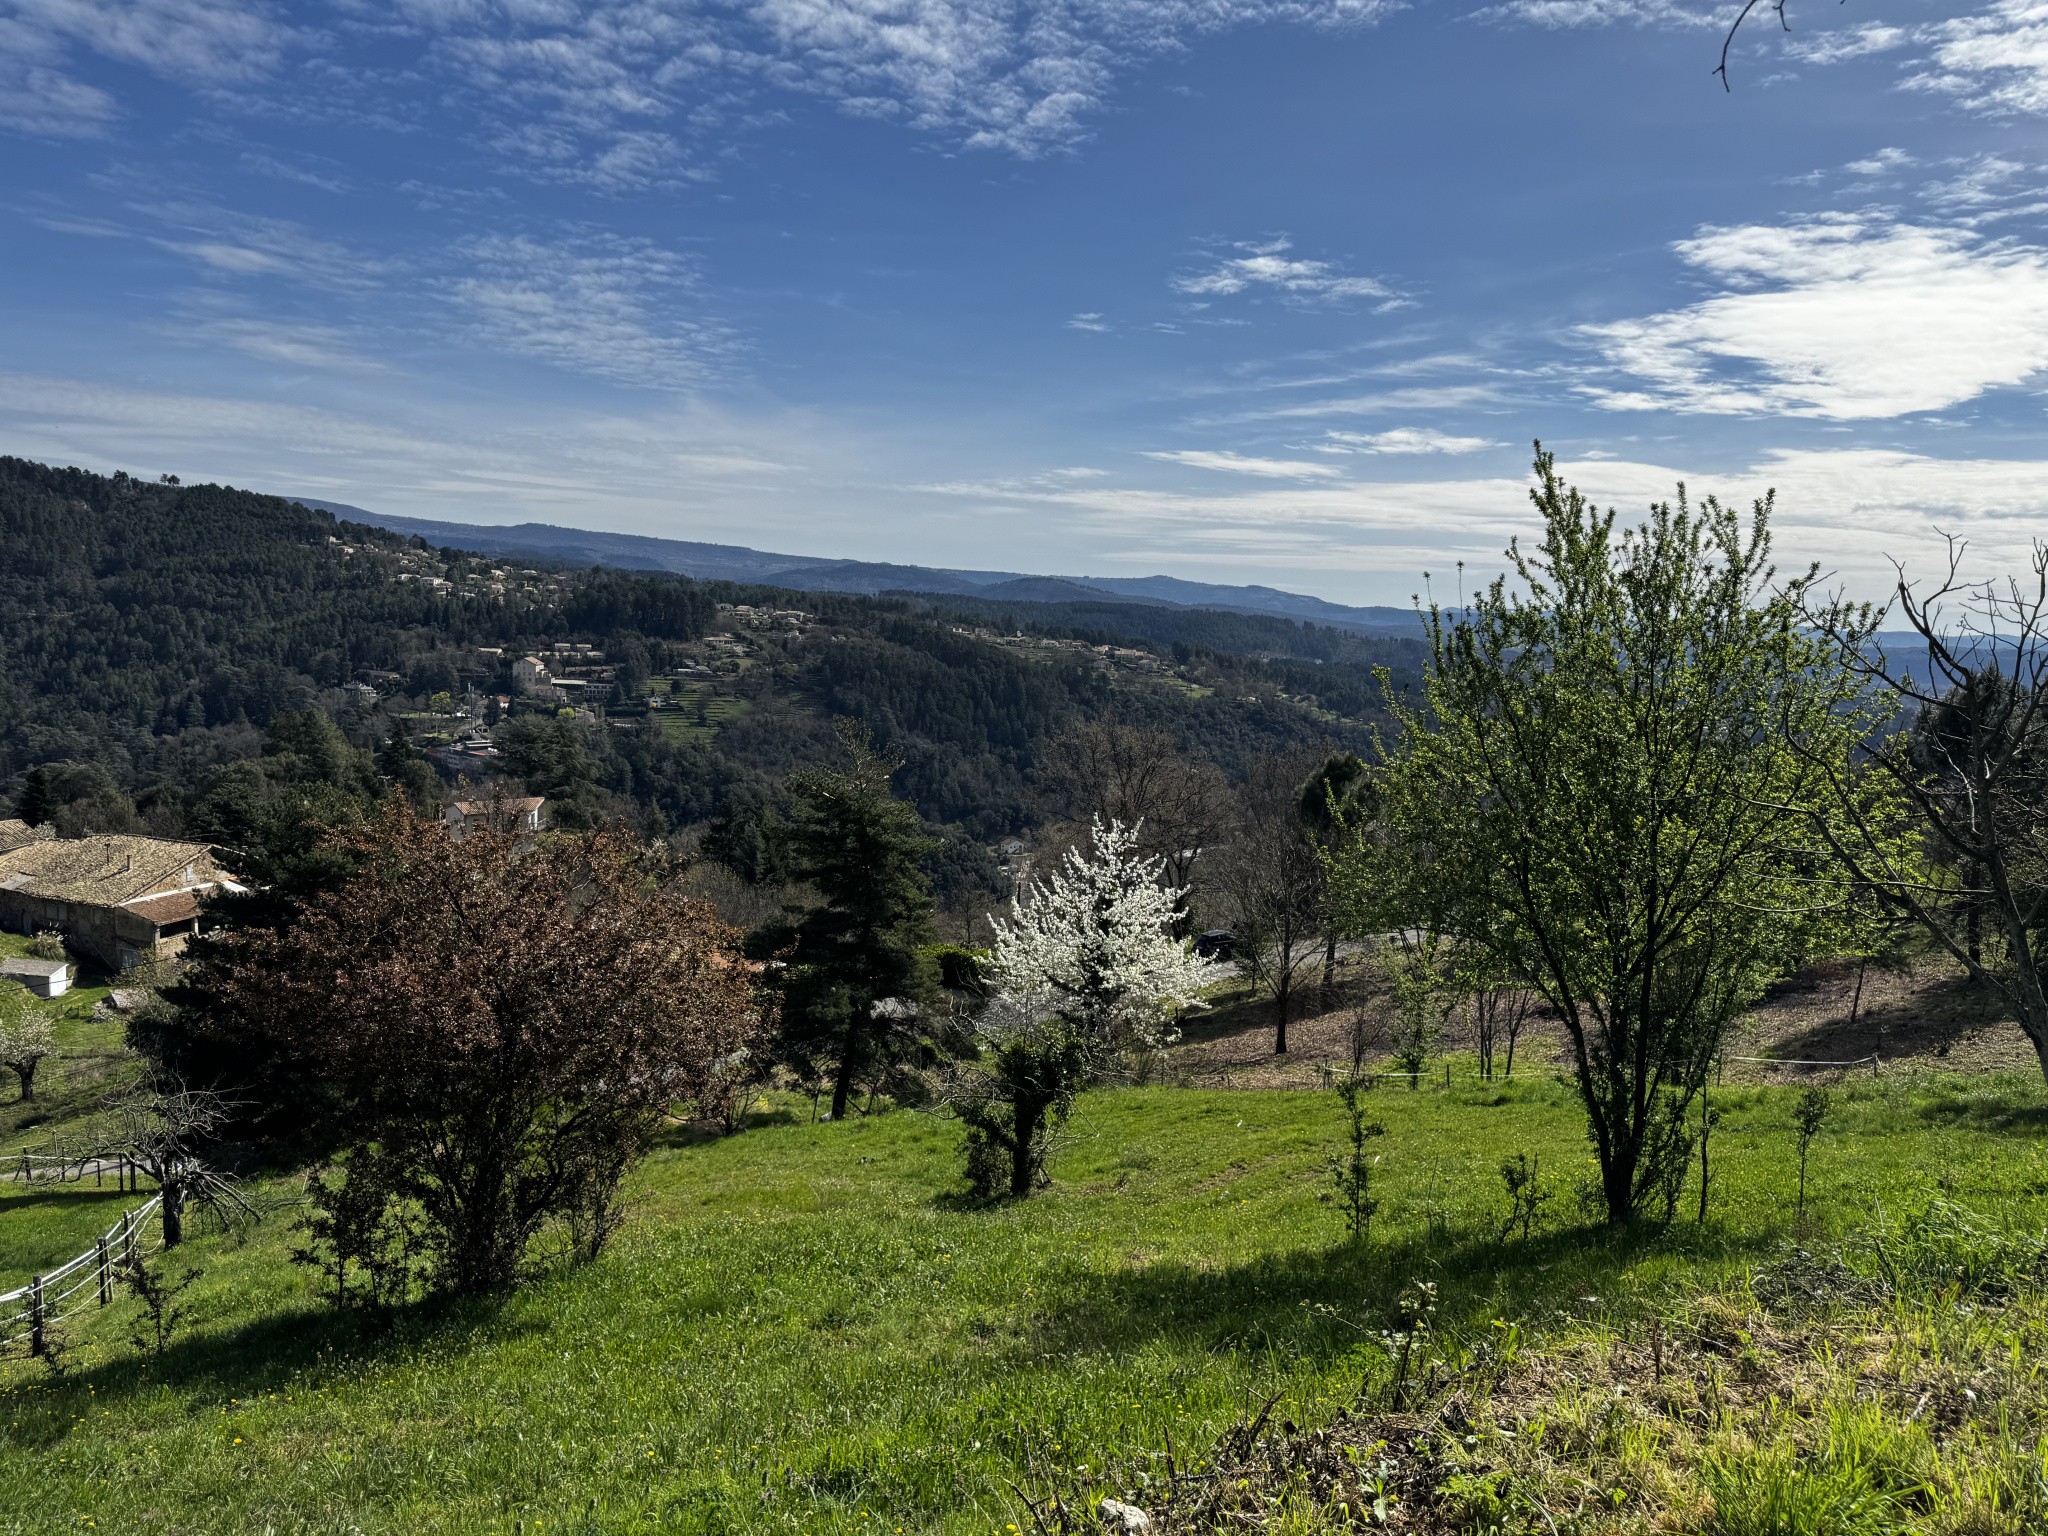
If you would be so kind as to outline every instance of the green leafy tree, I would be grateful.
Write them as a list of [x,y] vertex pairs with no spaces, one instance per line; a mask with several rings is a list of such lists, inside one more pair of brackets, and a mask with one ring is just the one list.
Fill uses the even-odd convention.
[[440,782],[438,774],[413,743],[403,719],[393,718],[391,734],[378,758],[378,773],[395,789],[404,793],[413,806],[431,809],[438,804],[440,797]]
[[604,814],[602,798],[597,784],[597,768],[581,727],[567,717],[526,714],[513,717],[501,725],[495,737],[508,770],[523,780],[529,793],[546,797],[554,825],[565,830],[584,830],[598,825]]
[[933,943],[932,900],[922,861],[936,847],[913,806],[894,797],[889,784],[896,766],[877,755],[865,730],[849,720],[840,723],[843,766],[800,770],[788,779],[789,818],[776,829],[779,863],[792,878],[813,888],[819,899],[792,924],[778,925],[757,936],[755,947],[784,958],[782,1051],[800,1073],[830,1074],[833,1118],[842,1118],[857,1085],[887,1079],[899,1088],[911,1086],[904,1070],[937,1063],[940,1042],[928,1029],[923,1005],[936,993],[936,971],[927,949]]
[[136,832],[141,826],[134,804],[103,767],[93,763],[43,764],[29,771],[17,800],[16,815],[33,826],[53,825],[60,836],[75,837],[96,833]]
[[1768,499],[1745,521],[1712,499],[1654,506],[1641,526],[1624,529],[1560,481],[1539,445],[1533,499],[1545,531],[1536,551],[1509,550],[1520,591],[1499,578],[1465,611],[1427,613],[1431,659],[1421,708],[1392,704],[1403,731],[1380,777],[1380,824],[1361,831],[1339,861],[1339,883],[1361,914],[1383,913],[1388,894],[1410,922],[1487,949],[1509,974],[1528,979],[1561,1018],[1611,1223],[1626,1227],[1682,1167],[1691,1147],[1686,1118],[1731,1020],[1812,944],[1849,889],[1846,877],[1818,845],[1813,822],[1831,812],[1827,764],[1841,766],[1868,725],[1855,685],[1798,617],[1808,578],[1777,589],[1768,559]]

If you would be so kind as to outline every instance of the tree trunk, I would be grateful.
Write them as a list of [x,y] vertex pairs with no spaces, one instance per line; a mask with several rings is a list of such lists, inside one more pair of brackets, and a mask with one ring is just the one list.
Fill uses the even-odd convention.
[[856,1031],[850,1022],[834,1080],[830,1118],[836,1122],[844,1119],[852,1089],[855,1066]]
[[1015,1103],[1013,1124],[1014,1132],[1012,1148],[1011,1192],[1012,1198],[1021,1199],[1031,1196],[1036,1182],[1037,1166],[1035,1151],[1037,1138],[1045,1115],[1046,1103],[1035,1097],[1020,1097]]
[[1337,956],[1338,940],[1336,932],[1326,935],[1321,982],[1321,991],[1326,996],[1334,988],[1334,973]]
[[1291,998],[1292,980],[1291,949],[1282,951],[1280,959],[1281,968],[1276,979],[1275,997],[1276,1009],[1276,1024],[1274,1054],[1279,1055],[1288,1054],[1288,1040],[1287,1035]]
[[161,1185],[161,1219],[164,1249],[168,1250],[177,1246],[182,1240],[182,1210],[183,1192],[181,1183],[175,1175],[167,1175]]
[[1849,1021],[1849,1027],[1853,1029],[1859,1017],[1861,993],[1863,989],[1869,960],[1869,956],[1861,956],[1859,960],[1859,965]]
[[1634,1177],[1641,1150],[1618,1146],[1602,1151],[1596,1146],[1596,1153],[1600,1156],[1602,1185],[1610,1227],[1618,1231],[1626,1230],[1633,1225],[1635,1201]]
[[34,1079],[40,1062],[31,1062],[25,1066],[17,1066],[15,1070],[19,1080],[20,1090],[20,1102],[27,1103],[33,1101],[33,1093]]

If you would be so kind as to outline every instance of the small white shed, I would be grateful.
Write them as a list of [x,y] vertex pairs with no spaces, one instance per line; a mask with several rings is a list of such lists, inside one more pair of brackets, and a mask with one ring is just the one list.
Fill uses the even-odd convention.
[[25,958],[0,958],[0,977],[17,982],[39,998],[54,999],[65,994],[71,985],[71,971],[69,961],[53,961]]

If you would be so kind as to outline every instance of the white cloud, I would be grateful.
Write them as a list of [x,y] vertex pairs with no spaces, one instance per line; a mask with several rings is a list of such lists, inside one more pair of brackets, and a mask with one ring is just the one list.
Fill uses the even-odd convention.
[[1500,398],[1498,387],[1488,384],[1457,384],[1436,386],[1412,386],[1357,395],[1328,398],[1296,405],[1263,407],[1238,413],[1225,419],[1237,421],[1315,419],[1337,416],[1370,416],[1456,409],[1492,402]]
[[451,295],[469,315],[476,338],[494,349],[533,357],[572,371],[640,387],[678,391],[704,382],[737,348],[730,332],[714,322],[677,315],[676,307],[695,298],[696,272],[685,260],[646,241],[606,235],[591,235],[551,244],[523,236],[478,238],[461,248],[475,270],[450,284]]
[[1369,435],[1335,430],[1326,434],[1326,451],[1413,455],[1461,455],[1500,445],[1482,437],[1450,435],[1431,428],[1395,428]]
[[1966,230],[1839,216],[1786,226],[1710,227],[1674,247],[1687,264],[1721,284],[1725,291],[1686,308],[1645,318],[1582,328],[1610,366],[1639,381],[1632,387],[1598,387],[1587,391],[1600,405],[1619,410],[1665,409],[1722,414],[1777,412],[1839,420],[1884,418],[1947,408],[1995,388],[2022,385],[2048,364],[2048,251],[2022,244],[1985,242]]
[[1786,42],[1785,50],[1788,55],[1802,63],[1824,66],[1892,50],[1905,46],[1912,39],[1905,29],[1873,22],[1866,22],[1855,26],[1808,35],[1797,34]]
[[1934,44],[1925,69],[1907,81],[1910,86],[1955,95],[1969,107],[1986,112],[2048,113],[2048,0],[1999,0],[1978,15],[1944,22],[1925,30]]
[[[948,484],[925,489],[992,509],[1023,506],[1038,523],[1055,510],[1074,518],[1093,535],[1123,541],[1132,560],[1212,562],[1298,569],[1323,594],[1351,601],[1387,601],[1418,590],[1424,569],[1443,574],[1462,559],[1472,580],[1502,568],[1507,541],[1537,532],[1524,477],[1486,476],[1459,479],[1355,480],[1210,492],[1181,492],[1126,485],[1034,486],[1021,482]],[[1655,501],[1670,500],[1682,480],[1696,498],[1711,493],[1739,507],[1775,488],[1775,549],[1781,571],[1791,572],[1818,560],[1856,595],[1882,599],[1892,584],[1894,557],[1915,573],[1935,574],[1943,552],[1936,526],[1971,540],[1971,570],[1997,571],[2023,561],[2048,497],[2048,460],[1945,459],[1888,450],[1780,450],[1731,471],[1710,474],[1653,462],[1589,457],[1561,460],[1560,472],[1600,504],[1617,506],[1626,521]],[[1357,573],[1348,591],[1326,579],[1330,572]]]
[[41,137],[93,137],[103,133],[119,117],[119,105],[107,91],[74,77],[73,51],[82,50],[189,85],[218,87],[254,81],[274,69],[294,34],[249,0],[0,0],[0,126]]
[[895,121],[956,144],[1034,158],[1079,145],[1113,95],[1120,76],[1143,60],[1229,28],[1264,24],[1338,28],[1368,26],[1403,0],[739,0],[717,7],[652,0],[348,0],[340,25],[321,31],[288,25],[266,0],[0,0],[0,19],[32,44],[0,43],[0,123],[41,133],[90,133],[115,110],[105,94],[60,72],[74,49],[204,87],[248,86],[276,73],[287,55],[304,48],[346,92],[347,106],[272,89],[268,108],[304,117],[332,111],[410,121],[426,79],[474,117],[473,136],[534,176],[624,192],[704,176],[722,137],[758,116],[763,91],[821,96],[854,115]]
[[1369,25],[1401,0],[741,0],[719,7],[612,0],[387,0],[396,24],[423,39],[426,61],[489,126],[482,137],[533,174],[622,190],[706,174],[707,143],[753,113],[762,89],[821,97],[854,116],[893,121],[970,149],[991,149],[1031,159],[1078,145],[1113,95],[1118,77],[1143,58],[1182,47],[1197,36],[1249,24],[1284,24],[1331,28]]
[[744,7],[758,37],[738,42],[765,52],[762,73],[782,85],[823,94],[864,115],[888,117],[964,139],[968,147],[1002,149],[1030,159],[1085,138],[1089,118],[1103,107],[1119,72],[1144,55],[1177,48],[1194,36],[1241,25],[1285,23],[1329,27],[1371,24],[1393,0],[884,0],[753,0]]
[[1146,452],[1145,457],[1201,469],[1265,478],[1294,479],[1334,478],[1340,472],[1328,465],[1311,462],[1248,457],[1227,451],[1182,450]]
[[281,321],[241,315],[200,313],[167,326],[171,334],[203,346],[229,349],[264,362],[321,372],[383,373],[388,366],[359,352],[348,334],[332,326]]
[[27,63],[19,56],[7,57],[7,40],[0,36],[0,126],[42,138],[87,138],[100,136],[119,113],[111,96],[48,66]]
[[1067,328],[1090,332],[1107,332],[1110,328],[1104,321],[1102,315],[1097,312],[1082,312],[1074,315],[1066,323]]
[[1226,258],[1205,272],[1181,274],[1172,279],[1172,287],[1184,295],[1203,297],[1232,296],[1254,288],[1270,289],[1296,301],[1327,302],[1364,298],[1395,299],[1394,291],[1376,278],[1341,274],[1327,262],[1288,256],[1292,241],[1283,237],[1264,242],[1240,244],[1236,248],[1241,254]]
[[332,240],[319,238],[294,222],[199,203],[136,201],[126,208],[140,223],[126,224],[108,220],[46,215],[39,220],[46,228],[87,237],[139,241],[185,258],[211,277],[280,277],[332,289],[361,289],[375,284],[384,269],[379,260]]
[[1673,0],[1510,0],[1473,13],[1476,20],[1526,24],[1557,30],[1619,25],[1697,27],[1714,24],[1715,14],[1704,7],[1682,5]]
[[244,0],[0,0],[0,15],[28,34],[84,47],[104,57],[143,68],[170,79],[209,85],[255,80],[275,68],[294,34],[271,16],[267,7]]
[[1844,168],[1851,174],[1863,176],[1885,175],[1917,163],[1914,157],[1895,147],[1886,147],[1865,158],[1847,163]]

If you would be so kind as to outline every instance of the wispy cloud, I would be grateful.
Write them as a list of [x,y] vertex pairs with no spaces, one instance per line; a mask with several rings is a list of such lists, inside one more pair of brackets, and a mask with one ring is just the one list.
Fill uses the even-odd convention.
[[33,62],[35,55],[8,35],[10,29],[0,21],[0,126],[41,138],[90,138],[100,136],[118,116],[118,108],[112,96],[47,64]]
[[1808,34],[1796,34],[1785,42],[1785,52],[1792,58],[1802,63],[1823,66],[1894,50],[1906,46],[1913,38],[1906,29],[1874,22],[1866,22],[1854,26]]
[[1433,386],[1415,386],[1326,398],[1290,405],[1256,407],[1217,419],[1235,421],[1307,420],[1336,417],[1381,416],[1456,409],[1498,402],[1501,390],[1490,382]]
[[1501,445],[1486,438],[1448,434],[1434,429],[1408,427],[1367,434],[1342,431],[1330,431],[1317,449],[1329,452],[1355,452],[1379,455],[1461,455]]
[[1848,163],[1843,167],[1849,174],[1866,177],[1892,174],[1918,163],[1915,158],[1897,147],[1886,147],[1869,156]]
[[1318,479],[1336,477],[1340,472],[1331,466],[1310,461],[1285,460],[1245,456],[1229,451],[1184,450],[1180,451],[1150,451],[1145,457],[1205,470],[1272,479]]
[[224,278],[281,278],[337,289],[359,289],[375,284],[384,267],[379,260],[335,240],[318,237],[296,222],[196,202],[135,200],[124,206],[122,218],[84,218],[62,215],[41,215],[38,221],[48,228],[85,237],[137,241],[184,258],[209,276]]
[[1174,290],[1185,295],[1207,298],[1237,295],[1249,290],[1269,290],[1299,302],[1328,303],[1356,299],[1396,300],[1396,292],[1376,277],[1343,274],[1329,262],[1288,255],[1293,243],[1285,236],[1262,242],[1242,243],[1233,248],[1240,254],[1224,258],[1206,270],[1176,275],[1170,282]]
[[184,341],[208,348],[230,350],[262,362],[319,372],[388,373],[388,365],[359,351],[354,337],[334,326],[227,313],[208,312],[202,309],[167,323],[165,330]]
[[1051,0],[912,0],[909,4],[879,5],[867,0],[752,0],[743,9],[756,34],[733,45],[764,51],[762,74],[780,84],[829,96],[861,115],[891,118],[958,139],[968,147],[999,149],[1030,159],[1071,146],[1087,136],[1089,122],[1107,103],[1119,73],[1143,56],[1179,47],[1194,36],[1252,23],[1341,27],[1369,25],[1394,6],[1395,0]]
[[1634,385],[1590,388],[1594,401],[1616,410],[1667,409],[1722,414],[1777,412],[1842,420],[1885,418],[1943,409],[1995,388],[2023,384],[2048,365],[2048,250],[2014,243],[1987,243],[1966,229],[1884,222],[1873,218],[1842,216],[1783,226],[1710,227],[1674,247],[1688,265],[1724,286],[1721,294],[1679,310],[1582,330],[1611,367],[1633,377]]
[[45,137],[92,137],[104,132],[119,116],[119,105],[107,91],[74,77],[74,53],[82,51],[151,72],[161,78],[201,87],[226,87],[256,80],[274,70],[295,35],[264,7],[245,0],[0,0],[0,126]]
[[645,241],[598,233],[550,243],[524,236],[483,236],[462,248],[474,271],[450,283],[450,295],[469,316],[476,339],[497,350],[533,357],[579,373],[639,387],[676,391],[703,383],[734,353],[737,343],[727,327],[680,312],[696,303],[698,275],[688,260]]
[[1074,315],[1066,323],[1067,328],[1077,330],[1091,332],[1106,332],[1110,329],[1099,312],[1082,312]]
[[[1481,577],[1502,567],[1507,542],[1536,532],[1524,477],[1491,475],[1446,479],[1350,480],[1189,492],[1104,483],[1067,487],[961,483],[925,489],[989,506],[1012,505],[1065,514],[1100,535],[1125,540],[1133,560],[1257,563],[1306,571],[1354,571],[1375,583],[1365,601],[1419,589],[1423,570],[1442,572],[1460,558]],[[1723,472],[1623,458],[1566,458],[1560,472],[1601,504],[1617,506],[1625,520],[1672,496],[1678,482],[1739,504],[1776,488],[1778,551],[1789,564],[1818,560],[1859,595],[1882,598],[1891,588],[1894,556],[1913,569],[1938,570],[1945,553],[1935,525],[1970,539],[1972,569],[1994,570],[2024,559],[2048,492],[2048,460],[1950,459],[1886,450],[1778,450]]]
[[1634,26],[1699,27],[1713,24],[1716,14],[1704,5],[1683,5],[1674,0],[1508,0],[1473,13],[1473,20],[1532,25],[1552,29],[1581,29],[1621,25]]

